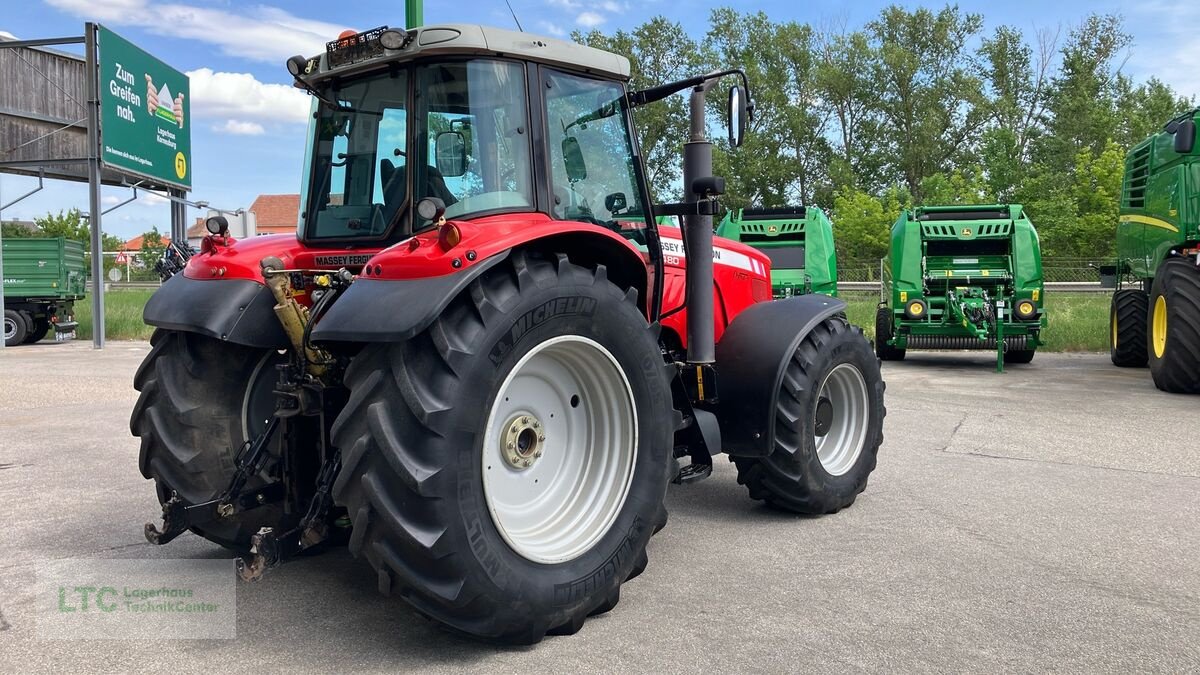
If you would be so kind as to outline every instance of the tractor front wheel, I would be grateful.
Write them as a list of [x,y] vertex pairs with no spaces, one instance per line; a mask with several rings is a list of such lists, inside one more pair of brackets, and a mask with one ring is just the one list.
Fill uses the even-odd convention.
[[808,514],[831,514],[851,505],[866,486],[868,477],[876,465],[876,455],[882,439],[884,385],[877,360],[860,329],[848,324],[843,317],[832,317],[813,329],[800,343],[786,367],[777,401],[774,446],[768,456],[760,458],[735,457],[739,483],[747,485],[751,497],[785,510]]
[[1147,355],[1151,373],[1156,386],[1161,390],[1173,393],[1200,393],[1200,272],[1192,261],[1181,258],[1173,258],[1162,262],[1155,277],[1149,299]]
[[401,343],[369,345],[353,359],[345,378],[351,396],[332,429],[333,443],[343,450],[343,467],[334,487],[335,500],[346,507],[354,525],[349,549],[373,566],[381,592],[403,598],[424,615],[473,636],[508,643],[534,643],[548,634],[574,634],[589,616],[615,607],[622,583],[646,568],[648,539],[667,518],[663,500],[672,467],[672,436],[676,421],[665,367],[653,332],[633,299],[607,280],[602,267],[592,272],[562,258],[552,261],[517,253],[475,281],[424,333]]
[[[275,410],[275,397],[272,391],[277,376],[275,367],[284,357],[273,351],[250,348],[191,333],[158,329],[151,338],[151,350],[135,374],[134,387],[141,393],[130,420],[131,433],[141,438],[140,467],[143,477],[155,480],[160,504],[177,494],[186,505],[203,503],[219,497],[228,487],[235,471],[235,459],[242,444],[262,433]],[[249,549],[251,536],[261,527],[286,527],[282,504],[269,504],[192,528],[195,533],[218,544],[243,553]],[[246,484],[248,491],[269,482],[270,462],[262,475],[253,476]],[[282,433],[277,432],[270,448],[280,447]]]
[[1148,360],[1146,335],[1148,298],[1142,289],[1122,289],[1113,293],[1110,312],[1110,358],[1113,364],[1119,367],[1145,367]]

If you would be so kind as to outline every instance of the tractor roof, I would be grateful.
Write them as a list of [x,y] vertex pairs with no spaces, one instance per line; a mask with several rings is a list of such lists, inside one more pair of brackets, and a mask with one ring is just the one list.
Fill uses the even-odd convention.
[[391,30],[408,35],[401,49],[384,49],[378,38],[388,28],[384,27],[362,32],[352,37],[342,37],[329,42],[325,53],[309,59],[305,78],[316,83],[332,77],[342,77],[373,70],[387,64],[405,62],[424,57],[497,56],[537,62],[626,82],[630,76],[629,59],[619,55],[564,40],[484,26],[467,24],[447,24],[419,27],[407,31],[399,28]]

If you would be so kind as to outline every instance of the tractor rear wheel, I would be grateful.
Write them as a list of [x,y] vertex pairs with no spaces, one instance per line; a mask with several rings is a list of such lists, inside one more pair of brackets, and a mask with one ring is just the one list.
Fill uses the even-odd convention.
[[647,540],[666,519],[664,498],[672,466],[672,438],[676,420],[666,370],[655,335],[634,300],[607,280],[603,266],[593,272],[559,257],[554,262],[517,253],[478,279],[424,332],[404,343],[367,345],[353,360],[344,378],[351,396],[332,429],[333,443],[343,451],[343,467],[334,487],[334,500],[346,507],[354,525],[349,549],[374,567],[381,592],[403,598],[424,615],[473,636],[508,643],[535,643],[548,634],[574,634],[588,617],[614,608],[622,583],[645,569]]
[[1190,260],[1174,258],[1162,263],[1155,277],[1149,299],[1148,336],[1147,356],[1153,380],[1159,389],[1173,393],[1200,393],[1200,271]]
[[24,319],[17,311],[5,309],[3,316],[3,323],[5,347],[13,347],[22,344],[26,337],[28,330]]
[[1123,289],[1116,291],[1113,295],[1110,312],[1110,358],[1113,364],[1119,367],[1145,367],[1148,359],[1146,338],[1148,297],[1142,289]]
[[888,307],[879,307],[876,314],[875,331],[875,349],[877,357],[883,360],[901,360],[905,358],[906,350],[898,348],[887,342],[894,337],[894,328],[892,312]]
[[866,486],[868,478],[876,465],[876,457],[882,438],[884,386],[878,362],[860,328],[849,325],[843,317],[828,318],[803,339],[787,365],[777,403],[774,446],[768,456],[760,458],[735,457],[739,483],[747,485],[751,497],[788,511],[809,514],[831,514],[851,505]]
[[[164,503],[176,492],[185,504],[198,504],[217,498],[227,489],[235,471],[235,459],[244,442],[261,434],[274,412],[275,398],[272,389],[277,377],[275,365],[285,358],[274,351],[250,348],[191,333],[157,329],[151,339],[152,349],[135,374],[134,387],[141,393],[130,420],[131,432],[142,439],[139,463],[143,477],[155,480],[160,503]],[[249,549],[251,536],[261,527],[286,525],[281,504],[270,504],[194,528],[193,532],[216,543],[243,553]],[[246,487],[251,490],[270,481],[271,461],[262,474],[251,478]],[[271,447],[277,449],[282,435],[277,432]]]

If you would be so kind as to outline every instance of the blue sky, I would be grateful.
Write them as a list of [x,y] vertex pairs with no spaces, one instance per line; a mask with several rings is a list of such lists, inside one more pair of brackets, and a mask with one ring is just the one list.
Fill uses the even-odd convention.
[[[316,54],[344,28],[365,29],[384,24],[404,25],[403,3],[396,0],[321,2],[294,0],[286,4],[185,0],[38,0],[0,16],[0,30],[20,38],[81,34],[84,20],[101,22],[176,68],[191,73],[193,197],[223,208],[247,207],[257,194],[298,192],[307,106],[306,96],[291,87],[283,62],[292,53]],[[1186,95],[1200,95],[1200,39],[1193,38],[1200,23],[1200,4],[1192,0],[1155,0],[1135,3],[1102,1],[1062,0],[1052,3],[1017,0],[1005,3],[959,2],[961,8],[984,14],[988,30],[1005,23],[1032,33],[1034,29],[1067,30],[1089,11],[1121,13],[1135,41],[1124,70],[1140,80],[1154,74]],[[820,25],[860,26],[889,3],[776,0],[753,3],[698,1],[683,5],[665,0],[510,0],[526,31],[562,36],[576,29],[612,30],[633,27],[657,13],[680,22],[693,36],[703,33],[710,8],[729,4],[743,11],[762,10],[775,20],[795,20]],[[425,24],[473,21],[510,28],[513,23],[503,0],[462,0],[447,2],[425,1]],[[140,199],[105,216],[104,231],[127,238],[157,226],[163,231],[170,227],[167,201],[142,194]],[[3,212],[3,218],[29,218],[62,208],[87,207],[87,185],[50,181],[43,192]],[[0,177],[0,204],[36,186],[36,179],[4,175]],[[130,191],[106,187],[104,199],[108,206],[128,198]],[[906,6],[942,4],[903,2]]]

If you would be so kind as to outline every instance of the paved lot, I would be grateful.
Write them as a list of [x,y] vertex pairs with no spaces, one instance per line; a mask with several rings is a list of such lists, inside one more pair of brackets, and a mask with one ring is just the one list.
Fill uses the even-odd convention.
[[37,563],[50,558],[212,558],[226,554],[191,534],[165,547],[152,547],[142,539],[141,524],[158,513],[152,488],[136,471],[137,442],[128,432],[132,376],[148,345],[114,342],[101,354],[77,343],[16,348],[0,355],[0,607],[10,627],[0,632],[0,670],[297,671],[395,670],[692,672],[698,669],[749,671],[1195,671],[1200,668],[1200,456],[1194,423],[1200,399],[1156,392],[1146,371],[1113,369],[1103,355],[1038,355],[1033,365],[994,375],[986,355],[910,355],[910,361],[886,365],[888,415],[878,471],[857,504],[836,516],[813,519],[784,516],[750,501],[725,463],[709,481],[670,491],[671,522],[651,544],[649,570],[625,587],[620,606],[570,638],[550,638],[533,648],[496,648],[449,636],[399,603],[375,595],[373,575],[343,551],[291,562],[256,585],[238,586],[238,640],[168,642],[35,641],[29,588]]

